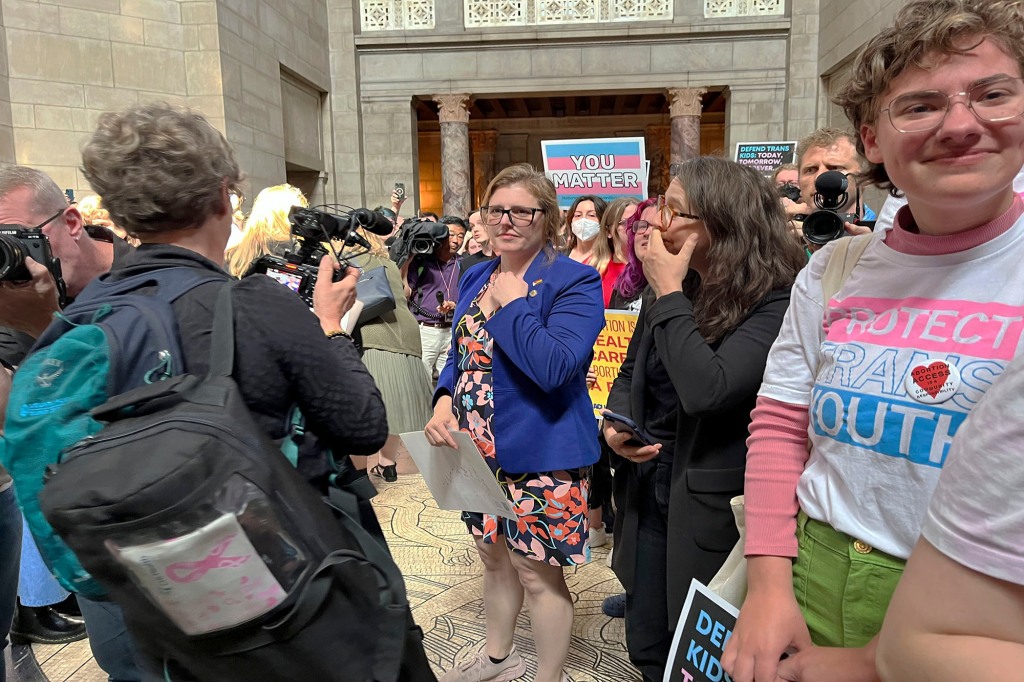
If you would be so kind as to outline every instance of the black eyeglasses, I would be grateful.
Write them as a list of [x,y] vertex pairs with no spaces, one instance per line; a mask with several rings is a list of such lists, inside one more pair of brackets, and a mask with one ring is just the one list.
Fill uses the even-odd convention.
[[62,215],[68,209],[62,209],[56,213],[52,216],[41,223],[31,228],[32,229],[41,229]]
[[85,225],[84,230],[90,238],[94,240],[113,244],[115,235],[111,230],[103,226],[97,225]]
[[507,209],[502,208],[498,206],[484,206],[480,208],[480,212],[486,224],[493,226],[500,224],[503,216],[508,215],[511,224],[518,227],[524,227],[529,225],[534,221],[536,213],[544,213],[544,209],[540,208],[520,207],[514,207]]

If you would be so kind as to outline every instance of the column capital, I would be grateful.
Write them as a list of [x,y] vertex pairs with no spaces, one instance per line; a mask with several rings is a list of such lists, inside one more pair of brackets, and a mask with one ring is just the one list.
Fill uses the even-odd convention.
[[679,116],[700,116],[702,112],[702,104],[701,97],[707,92],[707,88],[703,87],[696,88],[668,88],[666,91],[669,99],[670,107],[670,118],[675,118]]
[[467,94],[437,94],[432,97],[433,101],[439,105],[439,118],[441,123],[451,122],[468,123],[469,119],[468,105],[471,100],[471,95]]
[[498,137],[498,130],[480,130],[476,131],[472,130],[469,133],[474,151],[494,151]]

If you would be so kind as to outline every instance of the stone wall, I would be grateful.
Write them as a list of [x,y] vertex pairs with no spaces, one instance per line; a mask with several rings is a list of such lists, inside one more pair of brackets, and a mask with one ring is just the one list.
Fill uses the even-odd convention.
[[[357,26],[358,0],[327,0],[330,55],[330,104],[325,129],[330,132],[328,138],[331,172],[328,178],[328,186],[338,201],[353,206],[365,205],[364,196],[361,151],[361,123],[357,57],[354,42],[354,32]],[[413,187],[413,174],[407,171],[405,179],[406,187]]]
[[786,135],[788,139],[797,139],[811,132],[819,126],[820,116],[818,111],[819,91],[818,55],[819,47],[819,0],[789,0],[792,15],[787,68]]
[[736,144],[740,142],[781,141],[788,139],[785,125],[787,104],[786,87],[782,84],[774,85],[732,85],[729,89],[725,128],[725,155],[729,158],[733,158]]
[[0,159],[35,166],[49,173],[60,186],[75,189],[78,195],[91,192],[80,172],[80,148],[101,112],[139,102],[166,101],[199,109],[229,138],[249,179],[248,196],[264,186],[286,180],[281,74],[282,66],[322,93],[330,90],[326,0],[290,0],[284,3],[265,0],[0,0],[6,34],[4,59],[0,61]]
[[[362,164],[363,190],[360,203],[371,208],[379,204],[388,206],[395,182],[404,182],[408,192],[414,193],[418,183],[418,161],[416,123],[411,94],[403,95],[393,96],[362,96],[361,101],[362,131]],[[415,196],[410,196],[402,211],[407,216],[420,207]]]
[[[0,49],[0,163],[15,163],[14,135],[10,97],[9,73],[6,50]],[[6,44],[6,30],[3,24],[2,13],[0,11],[0,45]]]
[[[323,0],[218,0],[215,5],[220,48],[219,60],[220,68],[219,81],[214,75],[215,64],[209,64],[209,90],[222,93],[225,130],[243,168],[249,176],[248,195],[252,196],[263,187],[284,182],[287,177],[288,148],[286,144],[282,87],[282,68],[314,92],[326,93],[331,90],[327,3]],[[327,163],[328,153],[320,157],[324,167],[309,170],[330,172]],[[303,154],[303,167],[314,165],[316,160]],[[333,200],[331,192],[326,198]]]
[[161,100],[198,107],[223,127],[218,108],[204,89],[194,87],[204,79],[200,65],[211,61],[204,53],[216,54],[216,39],[192,18],[215,11],[214,1],[144,0],[2,0],[14,144],[13,161],[46,170],[61,187],[74,188],[78,194],[91,192],[80,172],[80,147],[101,112],[141,101]]
[[[429,97],[437,93],[467,93],[482,97],[522,93],[538,96],[584,92],[614,92],[632,89],[657,89],[702,85],[750,88],[754,94],[736,101],[741,113],[733,117],[744,140],[753,134],[772,134],[771,139],[783,139],[786,116],[786,69],[787,39],[780,37],[723,38],[715,41],[664,38],[653,34],[646,39],[603,44],[540,44],[510,48],[507,43],[470,46],[432,44],[427,51],[375,45],[359,53],[360,91],[363,107],[364,180],[367,200],[371,205],[386,200],[396,179],[410,185],[407,178],[424,165],[402,133],[409,120],[412,97]],[[496,167],[521,158],[502,146],[516,144],[527,150],[528,160],[539,165],[539,148],[527,136],[509,137],[503,134],[497,151]],[[720,135],[716,149],[724,145]],[[502,127],[516,124],[503,120]]]
[[828,74],[859,51],[864,44],[884,27],[891,25],[897,12],[906,4],[906,0],[893,0],[889,2],[850,2],[846,0],[820,0],[820,35],[818,65],[819,73],[823,75]]

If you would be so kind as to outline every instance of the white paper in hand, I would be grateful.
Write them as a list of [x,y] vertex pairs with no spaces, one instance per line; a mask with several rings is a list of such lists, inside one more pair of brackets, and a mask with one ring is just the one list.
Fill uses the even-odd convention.
[[516,519],[513,508],[469,434],[461,431],[451,431],[458,446],[457,450],[446,446],[431,446],[422,431],[400,434],[406,447],[419,469],[431,493],[440,509],[486,513]]

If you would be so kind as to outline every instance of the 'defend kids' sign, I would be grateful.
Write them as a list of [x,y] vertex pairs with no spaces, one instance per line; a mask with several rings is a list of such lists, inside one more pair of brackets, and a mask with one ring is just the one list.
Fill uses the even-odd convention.
[[662,682],[732,682],[731,678],[722,668],[721,659],[725,646],[732,634],[738,614],[738,610],[694,578],[691,583],[676,629],[665,672]]
[[649,168],[649,162],[645,157],[645,146],[644,138],[611,138],[541,141],[545,175],[555,184],[560,208],[567,210],[580,195],[596,195],[607,201],[623,197],[631,197],[640,200],[646,199]]
[[747,143],[737,143],[735,161],[742,165],[749,166],[765,174],[771,173],[781,165],[794,162],[797,142],[751,142]]
[[618,375],[620,367],[625,358],[628,346],[636,327],[638,316],[636,312],[617,310],[605,310],[605,325],[595,342],[594,357],[591,367],[597,376],[597,382],[589,391],[593,406],[595,417],[600,418],[602,410],[606,409],[607,402],[612,384]]

